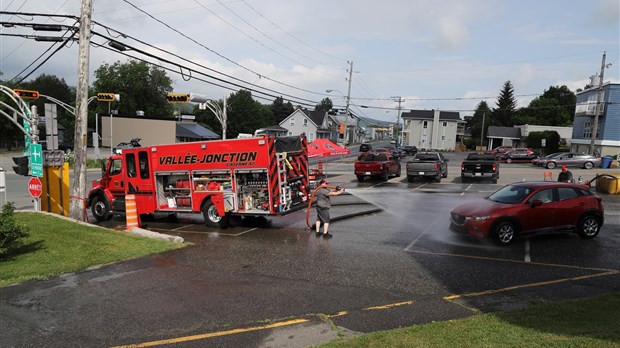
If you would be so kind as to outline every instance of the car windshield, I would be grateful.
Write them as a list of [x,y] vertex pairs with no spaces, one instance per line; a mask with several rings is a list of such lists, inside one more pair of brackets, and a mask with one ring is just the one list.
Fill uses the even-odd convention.
[[487,199],[495,202],[509,204],[513,204],[520,203],[527,196],[532,192],[532,189],[526,187],[509,185],[500,189],[491,195]]
[[370,153],[360,158],[361,161],[366,162],[383,161],[387,161],[387,155],[384,153]]

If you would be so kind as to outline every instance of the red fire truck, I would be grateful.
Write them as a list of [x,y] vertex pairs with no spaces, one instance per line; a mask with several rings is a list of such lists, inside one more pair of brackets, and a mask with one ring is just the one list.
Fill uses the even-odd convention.
[[306,138],[302,135],[290,137],[267,137],[172,144],[123,149],[121,154],[109,157],[102,165],[102,177],[93,181],[87,203],[97,221],[109,220],[114,213],[125,213],[125,195],[135,194],[137,214],[168,213],[202,213],[207,226],[224,228],[228,225],[230,216],[264,216],[283,215],[303,208],[309,196],[308,179],[308,155]]

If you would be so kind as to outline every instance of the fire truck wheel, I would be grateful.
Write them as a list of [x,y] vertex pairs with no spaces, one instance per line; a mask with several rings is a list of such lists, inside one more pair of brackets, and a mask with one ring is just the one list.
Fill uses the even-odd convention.
[[112,215],[110,213],[110,206],[108,202],[104,197],[100,196],[96,196],[93,200],[91,207],[92,214],[98,222],[101,222],[110,219]]
[[228,227],[228,224],[230,216],[227,214],[223,217],[218,215],[217,210],[215,206],[211,200],[207,200],[203,206],[202,211],[205,222],[206,225],[210,227],[220,228],[224,228]]

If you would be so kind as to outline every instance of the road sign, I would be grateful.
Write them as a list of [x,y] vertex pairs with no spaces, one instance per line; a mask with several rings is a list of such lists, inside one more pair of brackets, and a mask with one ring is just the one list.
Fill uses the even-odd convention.
[[43,187],[42,183],[38,177],[33,177],[29,180],[28,185],[28,191],[33,198],[38,198],[41,196]]
[[41,144],[30,144],[30,159],[31,175],[35,177],[43,177],[43,157]]

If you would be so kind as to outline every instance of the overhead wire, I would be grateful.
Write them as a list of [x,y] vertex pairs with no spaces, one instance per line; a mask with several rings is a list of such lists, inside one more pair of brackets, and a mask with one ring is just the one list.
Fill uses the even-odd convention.
[[[199,63],[194,62],[177,54],[153,45],[136,38],[124,33],[118,31],[100,23],[94,21],[92,22],[106,29],[108,33],[112,30],[120,35],[125,38],[129,38],[139,43],[170,55],[176,58],[199,67],[226,77],[247,85],[274,93],[291,98],[305,101],[310,102],[315,102],[312,100],[303,98],[289,94],[283,93],[279,91],[258,85],[254,83],[240,79],[228,74],[223,73]],[[242,86],[238,85],[242,88],[246,88],[251,89],[246,86]],[[104,35],[99,34],[97,35],[105,37]],[[225,82],[222,78],[220,81]]]
[[326,95],[323,93],[309,90],[298,87],[276,80],[265,75],[259,73],[238,63],[203,44],[185,34],[161,20],[157,18],[133,4],[127,0],[123,0],[123,1],[144,14],[171,30],[203,48],[215,54],[219,57],[257,76],[262,79],[265,79],[278,84],[284,86],[297,90],[308,93],[318,95]]

